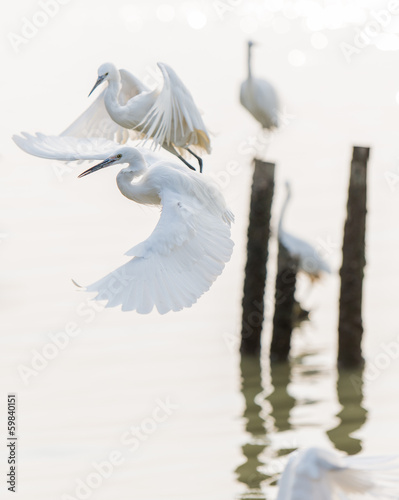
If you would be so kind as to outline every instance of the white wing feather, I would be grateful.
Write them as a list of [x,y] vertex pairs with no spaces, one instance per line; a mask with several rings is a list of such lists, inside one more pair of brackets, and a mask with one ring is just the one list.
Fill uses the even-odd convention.
[[173,194],[162,198],[163,207],[160,219],[155,229],[148,239],[132,248],[127,254],[135,257],[99,281],[87,287],[88,291],[97,292],[96,300],[107,300],[107,308],[122,304],[123,311],[134,310],[142,314],[149,313],[155,306],[161,314],[171,311],[178,311],[195,303],[200,296],[209,289],[211,285],[221,273],[232,252],[233,243],[230,237],[230,227],[221,217],[217,217],[198,201],[184,195],[177,196]]
[[[23,132],[22,136],[14,135],[13,140],[22,150],[29,154],[43,158],[64,161],[101,160],[108,158],[120,147],[119,143],[103,138],[82,138],[62,136],[49,136],[39,133],[33,135]],[[148,165],[153,164],[163,159],[160,153],[151,151],[147,148],[139,147],[132,145],[142,153]]]
[[13,140],[21,149],[29,154],[43,158],[64,161],[88,160],[105,159],[121,145],[113,141],[102,138],[82,138],[62,136],[49,136],[39,133],[32,135],[22,131],[22,137],[14,134]]
[[[75,120],[61,135],[64,136],[87,137],[99,137],[114,140],[120,143],[124,143],[130,138],[137,138],[140,134],[133,130],[129,130],[119,125],[111,119],[105,105],[104,99],[105,89],[99,95],[86,111]],[[118,97],[120,105],[125,105],[130,99],[141,93],[150,90],[144,84],[127,70],[120,69],[121,83],[121,90]]]
[[277,500],[334,500],[338,499],[343,500],[358,498],[392,499],[399,498],[399,478],[391,474],[392,469],[398,471],[399,465],[392,462],[398,457],[344,457],[333,451],[316,448],[310,448],[295,452],[291,455],[279,482],[279,489]]
[[140,125],[140,128],[145,135],[146,140],[152,138],[155,144],[160,146],[172,144],[177,147],[181,148],[187,145],[197,145],[195,146],[209,153],[211,152],[209,136],[199,111],[196,106],[190,93],[173,69],[163,63],[158,63],[158,66],[162,73],[164,80],[164,84],[161,90],[156,89],[153,91],[154,103]]

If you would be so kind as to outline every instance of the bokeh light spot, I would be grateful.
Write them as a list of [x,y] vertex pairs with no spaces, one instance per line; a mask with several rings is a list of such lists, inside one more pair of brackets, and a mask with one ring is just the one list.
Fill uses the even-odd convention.
[[207,18],[205,14],[202,12],[198,10],[193,10],[187,13],[187,21],[190,27],[197,30],[204,28],[207,22]]

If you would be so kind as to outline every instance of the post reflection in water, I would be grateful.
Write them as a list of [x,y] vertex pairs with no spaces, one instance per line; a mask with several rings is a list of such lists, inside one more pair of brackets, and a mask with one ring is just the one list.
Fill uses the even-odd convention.
[[[271,405],[271,415],[274,420],[274,425],[277,432],[283,432],[291,429],[290,418],[290,414],[295,405],[296,401],[288,392],[287,388],[290,382],[291,374],[291,367],[289,363],[272,363],[270,371],[271,377],[272,391],[267,398],[267,399]],[[290,448],[289,452],[293,450]]]
[[[351,455],[359,453],[362,449],[362,441],[351,436],[363,426],[367,418],[367,411],[363,406],[363,370],[350,371],[338,370],[336,387],[338,400],[342,408],[336,416],[340,419],[339,425],[327,431],[336,407],[333,393],[326,398],[326,384],[336,372],[328,368],[324,370],[319,361],[303,363],[300,357],[291,360],[291,363],[273,363],[270,368],[270,380],[267,376],[269,369],[268,359],[262,361],[255,357],[242,356],[240,365],[241,371],[241,389],[245,402],[243,417],[247,438],[242,447],[244,462],[236,468],[237,480],[247,486],[239,498],[243,500],[269,500],[276,497],[277,492],[276,485],[286,463],[285,456],[295,450],[299,443],[309,447],[308,441],[313,446],[324,446],[320,443],[320,431],[326,434],[336,449]],[[324,405],[326,401],[330,401],[331,412],[326,413]],[[303,395],[299,400],[292,396],[292,392]],[[295,416],[293,411],[296,407],[301,411]]]
[[263,392],[261,372],[261,362],[258,357],[242,356],[240,365],[241,371],[241,388],[245,401],[245,407],[243,415],[245,422],[245,428],[249,435],[248,442],[242,446],[242,451],[245,458],[245,462],[236,468],[237,479],[242,483],[247,484],[248,490],[241,498],[250,499],[266,499],[261,490],[261,483],[268,477],[261,472],[260,468],[263,464],[260,459],[260,455],[267,445],[265,420],[262,417],[262,407],[259,403],[259,399]]
[[[248,441],[242,447],[242,451],[245,461],[236,470],[238,480],[247,486],[247,491],[240,497],[245,500],[254,499],[266,499],[265,492],[270,485],[275,485],[282,469],[282,464],[275,458],[291,452],[294,448],[287,444],[279,447],[278,451],[271,449],[271,437],[267,434],[269,430],[273,431],[273,437],[277,434],[291,429],[290,420],[290,413],[295,404],[295,399],[287,393],[287,387],[290,381],[290,364],[274,364],[271,368],[271,387],[264,388],[262,384],[262,367],[259,358],[243,356],[241,360],[241,388],[245,401],[245,409],[243,415],[245,423],[245,428],[249,435]],[[268,392],[269,394],[265,399],[264,394]]]
[[328,431],[327,434],[331,441],[337,449],[352,455],[359,453],[362,449],[362,441],[351,436],[354,432],[358,430],[363,426],[367,419],[367,410],[362,406],[363,400],[363,369],[353,371],[345,370],[338,370],[337,389],[337,396],[342,408],[337,415],[341,422],[334,428]]

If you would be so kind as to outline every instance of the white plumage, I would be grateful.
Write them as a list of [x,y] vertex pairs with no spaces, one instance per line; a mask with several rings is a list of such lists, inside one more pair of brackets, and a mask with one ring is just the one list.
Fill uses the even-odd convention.
[[240,95],[240,102],[254,117],[265,129],[272,129],[279,126],[278,118],[279,106],[277,95],[275,90],[269,82],[265,80],[253,77],[251,65],[251,52],[254,42],[248,41],[248,78],[241,84]]
[[[80,138],[69,136],[54,136],[37,133],[33,135],[22,131],[20,136],[16,135],[12,137],[13,141],[25,152],[32,155],[43,158],[69,162],[70,161],[101,160],[105,159],[113,153],[121,145],[113,140],[100,137]],[[139,150],[149,164],[153,163],[160,160],[161,156],[157,153],[149,149],[135,145],[135,149]]]
[[80,139],[71,137],[31,136],[25,133],[24,137],[14,137],[14,141],[26,152],[42,157],[62,160],[105,159],[101,163],[84,172],[80,177],[113,164],[128,164],[117,174],[117,185],[123,195],[140,204],[162,206],[162,214],[156,227],[148,239],[132,248],[127,254],[134,258],[95,283],[87,287],[88,291],[97,293],[96,300],[106,300],[108,307],[121,305],[123,310],[135,310],[140,313],[149,313],[155,306],[161,314],[189,307],[207,290],[222,271],[232,253],[233,243],[230,237],[230,225],[234,218],[216,184],[204,176],[172,161],[165,160],[154,152],[120,145],[106,139]]
[[105,63],[98,68],[98,78],[91,92],[99,85],[104,82],[108,83],[107,87],[97,98],[87,110],[64,131],[62,135],[81,137],[101,137],[115,140],[124,144],[128,138],[141,138],[145,141],[152,140],[155,147],[160,146],[177,156],[192,169],[193,167],[181,156],[186,150],[197,158],[202,171],[202,159],[189,147],[192,146],[199,153],[211,151],[210,138],[201,116],[190,93],[173,69],[162,63],[157,63],[163,77],[163,87],[151,90],[132,74],[125,70],[118,70],[112,63]]
[[323,260],[315,248],[307,242],[298,237],[287,232],[283,227],[283,222],[287,207],[291,198],[291,189],[290,184],[286,181],[286,196],[281,213],[278,228],[278,240],[298,262],[298,270],[302,271],[308,275],[313,280],[320,278],[320,277],[323,272],[330,273],[331,271],[330,267],[324,259]]
[[397,457],[378,457],[344,456],[336,452],[319,448],[306,448],[292,453],[280,479],[277,500],[333,500],[368,499],[391,500],[399,498],[399,487],[398,468]]

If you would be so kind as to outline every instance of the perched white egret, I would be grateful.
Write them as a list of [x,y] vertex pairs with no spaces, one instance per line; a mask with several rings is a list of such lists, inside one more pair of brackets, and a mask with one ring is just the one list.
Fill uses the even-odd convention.
[[289,233],[283,229],[283,222],[287,207],[291,198],[291,188],[289,182],[285,182],[286,192],[286,197],[281,212],[278,227],[278,240],[287,250],[293,258],[297,259],[298,263],[298,270],[307,274],[312,281],[320,278],[323,272],[330,274],[331,270],[327,262],[323,259],[321,257],[315,248],[307,242]]
[[62,134],[66,136],[87,137],[102,137],[116,140],[124,144],[129,137],[134,138],[140,137],[146,141],[152,139],[154,145],[162,147],[180,158],[186,165],[195,170],[182,156],[186,151],[192,154],[198,161],[202,173],[202,160],[198,154],[211,151],[210,138],[201,116],[189,91],[172,68],[165,64],[157,63],[163,77],[163,87],[151,90],[132,74],[124,69],[119,70],[111,63],[104,63],[98,69],[98,78],[89,95],[103,82],[107,82],[107,87],[83,114],[74,121]]
[[275,90],[269,82],[265,80],[253,77],[251,65],[251,56],[253,41],[248,41],[248,78],[241,84],[240,95],[240,102],[254,117],[265,129],[272,129],[279,126],[278,117],[279,105],[277,95]]
[[399,492],[398,463],[393,463],[398,457],[388,457],[344,456],[334,451],[318,448],[306,448],[292,453],[280,479],[277,500],[345,500],[365,498],[386,499],[399,499]]
[[230,237],[230,225],[234,218],[216,184],[205,176],[189,170],[181,164],[166,160],[145,148],[140,149],[124,146],[105,139],[80,139],[72,137],[49,136],[24,134],[24,137],[14,136],[14,140],[24,151],[41,157],[67,161],[75,160],[102,159],[101,163],[83,172],[79,178],[111,165],[128,164],[117,174],[117,185],[122,194],[135,202],[146,205],[163,206],[159,222],[148,239],[133,247],[126,255],[133,256],[131,260],[95,283],[87,287],[88,292],[97,292],[96,300],[107,300],[107,307],[121,305],[123,311],[134,310],[140,313],[149,313],[155,306],[161,314],[189,307],[206,291],[220,274],[232,255],[233,243]]

